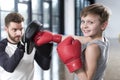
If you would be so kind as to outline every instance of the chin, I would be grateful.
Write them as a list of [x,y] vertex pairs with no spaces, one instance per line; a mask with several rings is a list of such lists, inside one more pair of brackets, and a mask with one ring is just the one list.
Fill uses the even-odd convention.
[[16,43],[19,43],[21,41],[19,40],[15,40]]
[[84,33],[82,34],[86,37],[90,37],[92,35],[90,34]]
[[83,34],[85,37],[89,37],[91,35]]

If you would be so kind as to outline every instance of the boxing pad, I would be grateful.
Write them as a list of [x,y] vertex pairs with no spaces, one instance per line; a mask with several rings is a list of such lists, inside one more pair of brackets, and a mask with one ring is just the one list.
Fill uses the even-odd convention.
[[30,54],[33,49],[34,45],[33,40],[33,38],[37,32],[39,32],[43,27],[41,23],[39,21],[35,20],[33,21],[31,21],[28,25],[23,36],[22,41],[27,44],[27,54]]
[[41,23],[39,21],[35,20],[31,22],[30,22],[28,26],[25,31],[25,42],[30,41],[28,40],[33,40],[33,38],[37,32],[39,32],[43,27]]
[[53,43],[49,43],[39,46],[35,46],[36,50],[35,55],[35,59],[39,66],[44,70],[48,70],[50,67],[51,59],[51,55],[53,47]]

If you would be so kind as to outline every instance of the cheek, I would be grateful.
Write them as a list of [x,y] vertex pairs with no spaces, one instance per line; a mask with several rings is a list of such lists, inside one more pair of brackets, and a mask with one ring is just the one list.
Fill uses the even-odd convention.
[[80,27],[81,31],[83,28],[82,24]]
[[93,29],[93,32],[96,34],[101,32],[101,29],[98,27],[97,27]]
[[9,34],[12,36],[16,35],[14,34],[16,33],[11,30],[9,32]]

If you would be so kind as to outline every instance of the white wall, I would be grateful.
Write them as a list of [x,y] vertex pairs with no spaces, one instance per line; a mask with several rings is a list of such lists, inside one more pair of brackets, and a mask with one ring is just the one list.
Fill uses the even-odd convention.
[[112,15],[111,15],[109,24],[107,29],[106,30],[105,34],[107,37],[114,38],[118,38],[118,37],[120,33],[120,0],[96,0],[97,3],[101,3],[104,4],[110,8],[112,12]]
[[[65,6],[64,10],[65,16],[64,15],[65,21],[64,20],[65,25],[64,23],[65,27],[64,30],[65,28],[65,34],[68,35],[73,35],[75,32],[74,33],[75,29],[75,25],[74,20],[75,22],[74,18],[75,20],[74,16],[75,17],[74,2],[74,0],[64,0],[64,4]],[[69,73],[68,69],[65,67],[65,80],[73,80],[74,78],[74,74]],[[69,76],[69,77],[68,78],[68,76]]]
[[75,13],[74,15],[75,11],[74,13],[74,0],[66,0],[64,1],[65,5],[64,3],[65,7],[64,11],[65,13],[65,34],[70,34],[68,35],[76,33],[74,32],[75,30],[74,31],[75,28],[74,23],[75,25],[74,20],[75,22],[74,17]]
[[[112,13],[112,16],[111,14],[109,24],[105,32],[105,35],[110,38],[118,38],[118,37],[120,33],[120,8],[119,10],[120,6],[120,0],[96,0],[97,3],[101,3],[107,6],[111,9]],[[74,23],[75,25],[74,20],[74,7],[71,6],[74,6],[74,0],[65,0],[65,34],[74,34]]]

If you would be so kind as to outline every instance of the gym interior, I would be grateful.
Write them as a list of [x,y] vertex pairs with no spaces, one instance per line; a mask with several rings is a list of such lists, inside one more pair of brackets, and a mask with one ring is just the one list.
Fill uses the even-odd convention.
[[[120,27],[119,29],[120,24],[119,20],[120,18],[119,13],[120,15],[119,7],[120,9],[120,2],[119,0],[113,1],[115,0],[0,0],[0,40],[6,37],[6,34],[4,30],[4,19],[7,14],[14,11],[17,12],[21,13],[24,17],[25,19],[24,26],[25,30],[27,26],[32,20],[37,20],[41,22],[42,23],[45,30],[47,30],[57,33],[65,35],[77,35],[82,36],[82,33],[80,29],[80,11],[85,7],[91,4],[96,3],[100,3],[104,4],[110,8],[112,12],[108,26],[105,32],[104,33],[105,37],[106,35],[110,41],[110,49],[109,54],[110,52],[107,68],[105,74],[104,80],[120,80],[120,73],[119,75],[120,69],[120,62],[119,64],[120,56]],[[64,65],[60,60],[57,53],[56,48],[57,45],[55,43],[54,46],[52,53],[52,58],[50,70],[44,71],[35,63],[35,80],[78,80],[76,76],[72,73],[69,73],[69,72]]]

